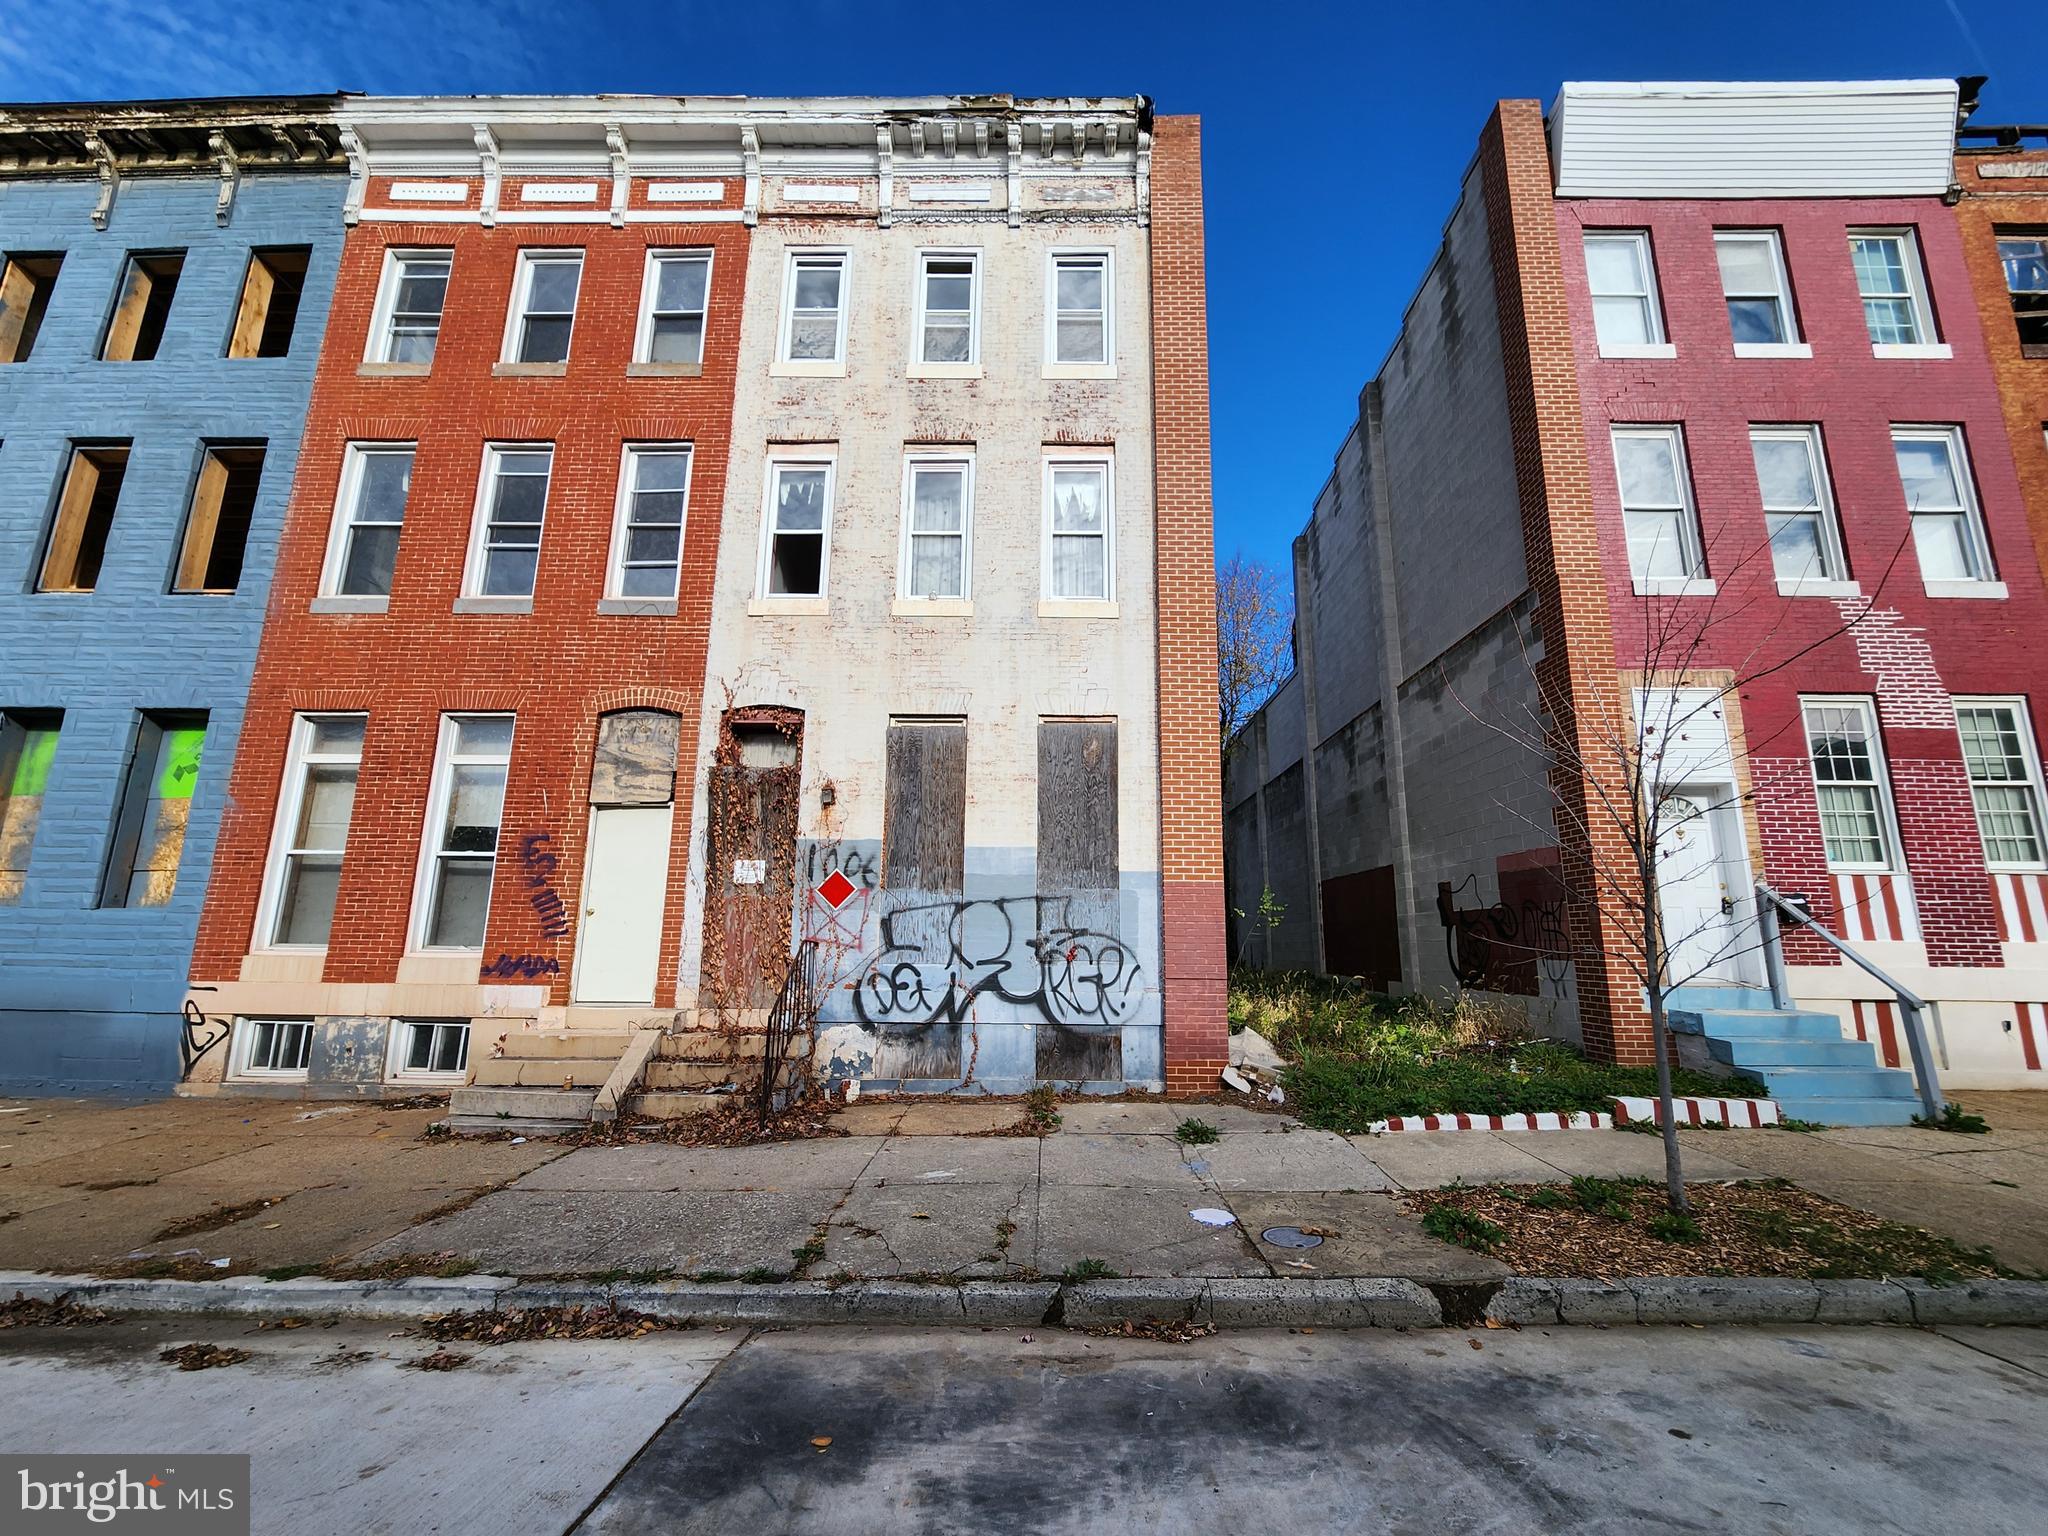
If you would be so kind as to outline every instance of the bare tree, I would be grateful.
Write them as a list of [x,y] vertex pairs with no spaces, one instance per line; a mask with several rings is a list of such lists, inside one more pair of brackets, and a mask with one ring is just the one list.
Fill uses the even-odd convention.
[[[1763,753],[1791,722],[1768,734],[1748,733],[1738,749],[1724,719],[1728,700],[1853,631],[1874,606],[1905,545],[1902,541],[1875,587],[1810,639],[1786,644],[1780,637],[1790,604],[1777,593],[1786,554],[1766,541],[1726,563],[1715,560],[1715,581],[1682,598],[1646,594],[1637,600],[1637,663],[1622,669],[1628,696],[1587,707],[1573,699],[1562,669],[1524,653],[1537,698],[1519,711],[1481,712],[1458,696],[1446,671],[1443,683],[1466,714],[1541,757],[1549,768],[1552,826],[1539,829],[1577,849],[1583,888],[1566,892],[1586,921],[1567,924],[1567,958],[1602,958],[1641,986],[1650,1016],[1669,1206],[1678,1215],[1689,1214],[1672,1097],[1668,1015],[1671,993],[1762,947],[1755,923],[1729,922],[1727,911],[1693,920],[1666,911],[1663,877],[1689,850],[1704,818],[1754,805],[1759,797],[1742,761]],[[1708,561],[1705,552],[1680,564],[1678,574],[1704,578]],[[1734,898],[1735,914],[1753,913],[1754,892]],[[1701,796],[1701,783],[1733,786],[1724,793]],[[1654,571],[1660,550],[1634,551]],[[1557,787],[1575,781],[1585,787],[1568,798]]]
[[1226,746],[1292,671],[1292,610],[1285,589],[1273,567],[1236,553],[1217,570],[1218,668],[1221,738]]

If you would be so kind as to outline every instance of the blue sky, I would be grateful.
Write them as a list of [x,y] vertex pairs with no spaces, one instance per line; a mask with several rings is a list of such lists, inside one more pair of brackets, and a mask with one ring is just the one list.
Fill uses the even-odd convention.
[[441,0],[267,0],[98,0],[90,4],[0,0],[0,98],[13,101],[308,91],[494,92],[1151,94],[1162,109],[1205,117],[1218,548],[1281,561],[1431,253],[1492,101],[1507,96],[1551,98],[1561,79],[1992,77],[1978,122],[2048,121],[2048,54],[2025,10],[1984,0],[1773,0],[1769,3],[1620,5],[1615,3],[1321,4],[1027,5],[967,13],[885,0],[781,0],[777,3],[617,0],[578,5],[512,0],[477,6]]

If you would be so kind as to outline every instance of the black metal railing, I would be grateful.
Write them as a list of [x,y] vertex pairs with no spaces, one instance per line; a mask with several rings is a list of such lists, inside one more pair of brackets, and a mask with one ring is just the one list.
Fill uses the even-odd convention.
[[804,1049],[793,1057],[791,1048],[798,1037],[814,1030],[818,1006],[816,986],[818,944],[815,939],[804,939],[797,947],[776,999],[768,1014],[763,1047],[759,1108],[762,1117],[777,1113],[795,1098],[809,1069],[809,1054],[816,1041],[807,1041]]

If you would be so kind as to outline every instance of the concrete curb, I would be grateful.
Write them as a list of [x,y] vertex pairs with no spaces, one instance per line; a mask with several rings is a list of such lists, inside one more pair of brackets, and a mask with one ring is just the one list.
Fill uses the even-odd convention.
[[1162,1278],[1086,1281],[973,1281],[955,1285],[882,1280],[827,1284],[525,1282],[502,1276],[350,1282],[309,1277],[273,1283],[247,1276],[215,1281],[138,1280],[0,1272],[0,1299],[62,1300],[123,1314],[416,1319],[443,1313],[548,1306],[617,1306],[680,1321],[775,1326],[821,1325],[1030,1327],[1058,1323],[1073,1327],[1191,1321],[1224,1327],[1427,1328],[1494,1323],[1515,1326],[1694,1324],[2048,1324],[2048,1282],[1990,1279],[1937,1287],[1921,1280],[1808,1280],[1771,1278],[1647,1277],[1610,1281],[1513,1277],[1501,1282],[1430,1284],[1397,1277],[1332,1279]]

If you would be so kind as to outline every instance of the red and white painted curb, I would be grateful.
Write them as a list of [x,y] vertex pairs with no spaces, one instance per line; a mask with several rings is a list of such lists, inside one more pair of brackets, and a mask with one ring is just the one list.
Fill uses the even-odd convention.
[[[1678,1097],[1673,1102],[1675,1120],[1682,1125],[1717,1124],[1739,1127],[1759,1127],[1779,1124],[1783,1118],[1778,1104],[1770,1099]],[[1614,1122],[1618,1125],[1636,1121],[1658,1124],[1658,1104],[1655,1098],[1619,1097],[1609,1100],[1614,1109]]]
[[1396,1117],[1370,1123],[1367,1134],[1469,1130],[1492,1131],[1604,1130],[1611,1128],[1615,1120],[1609,1114],[1595,1112],[1540,1112],[1492,1115],[1455,1113]]

